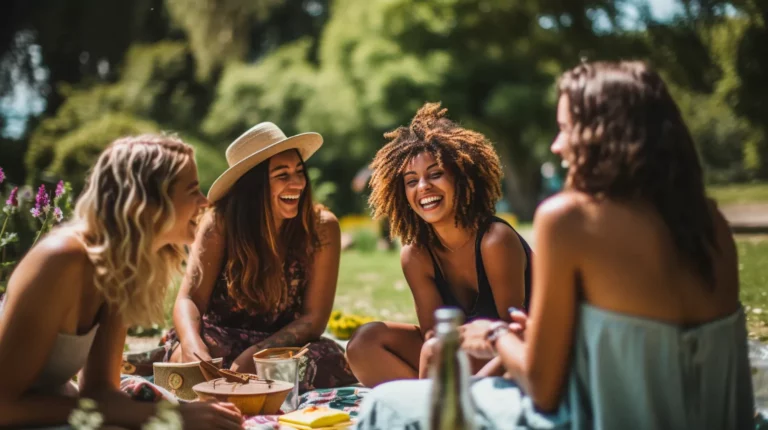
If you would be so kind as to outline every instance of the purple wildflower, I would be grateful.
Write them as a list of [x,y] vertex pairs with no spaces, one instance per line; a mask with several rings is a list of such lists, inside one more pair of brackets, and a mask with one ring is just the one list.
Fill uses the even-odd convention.
[[61,197],[64,194],[65,190],[64,185],[64,181],[62,180],[60,180],[57,185],[55,191],[55,198]]
[[5,175],[2,168],[0,168],[0,183],[4,182],[5,179]]
[[18,194],[18,187],[14,187],[11,192],[7,200],[6,201],[6,205],[13,207],[17,207],[18,205],[17,192]]
[[56,222],[61,222],[63,219],[63,214],[62,210],[58,207],[55,207],[53,213],[56,220]]
[[40,184],[37,195],[35,199],[35,207],[31,209],[31,213],[35,218],[39,218],[43,214],[47,214],[50,209],[50,201],[44,184]]

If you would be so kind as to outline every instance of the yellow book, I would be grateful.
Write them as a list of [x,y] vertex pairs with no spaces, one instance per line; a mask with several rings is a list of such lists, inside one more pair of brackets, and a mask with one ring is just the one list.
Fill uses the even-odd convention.
[[309,428],[314,429],[335,426],[335,425],[348,422],[351,425],[349,414],[343,411],[324,407],[316,407],[312,406],[307,408],[295,411],[278,417],[279,422],[294,426],[301,428]]

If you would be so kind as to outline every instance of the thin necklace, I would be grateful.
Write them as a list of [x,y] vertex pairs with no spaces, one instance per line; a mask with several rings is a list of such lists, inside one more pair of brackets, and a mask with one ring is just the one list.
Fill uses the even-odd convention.
[[453,249],[447,246],[442,240],[438,234],[437,236],[439,241],[441,245],[442,246],[447,250],[452,253],[456,252],[455,251],[463,249],[467,244],[471,242],[475,234],[471,234],[467,241],[466,241],[461,245],[459,247],[453,248]]

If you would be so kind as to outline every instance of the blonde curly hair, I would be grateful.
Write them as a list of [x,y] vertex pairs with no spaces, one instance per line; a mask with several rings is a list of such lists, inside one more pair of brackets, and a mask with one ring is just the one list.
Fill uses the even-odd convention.
[[121,315],[126,326],[148,325],[163,322],[163,303],[166,290],[174,274],[179,273],[186,254],[179,244],[169,244],[156,251],[152,248],[156,237],[174,226],[175,214],[170,193],[181,170],[194,156],[193,148],[174,136],[148,134],[117,139],[103,151],[88,177],[85,188],[76,204],[72,220],[68,223],[85,246],[89,257],[95,268],[94,281],[97,289],[102,292],[108,305],[115,308]]

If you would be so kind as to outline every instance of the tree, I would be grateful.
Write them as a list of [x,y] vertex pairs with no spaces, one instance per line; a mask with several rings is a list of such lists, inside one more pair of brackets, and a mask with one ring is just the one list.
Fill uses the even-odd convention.
[[[321,35],[315,64],[311,38],[284,45],[254,65],[233,65],[224,72],[214,108],[206,121],[206,131],[230,136],[257,120],[273,119],[287,131],[319,131],[328,143],[313,162],[332,168],[335,182],[348,185],[358,169],[366,165],[383,142],[383,133],[407,122],[425,101],[442,101],[453,119],[486,133],[496,144],[505,166],[507,196],[521,217],[530,217],[536,202],[539,166],[554,134],[553,84],[566,55],[573,56],[564,63],[576,64],[577,54],[588,47],[603,49],[626,38],[596,34],[583,8],[609,8],[608,13],[615,14],[611,1],[547,2],[545,9],[534,0],[444,0],[433,2],[413,2],[405,0],[337,0],[331,4],[330,18]],[[362,209],[364,201],[343,184],[335,195],[335,203],[345,210]],[[579,13],[569,24],[545,29],[537,21],[543,12],[564,16]]]
[[77,190],[82,184],[83,174],[94,161],[96,156],[106,145],[119,136],[166,130],[177,132],[186,140],[193,142],[204,157],[198,157],[202,188],[207,188],[219,173],[226,168],[222,152],[208,150],[206,143],[197,137],[198,120],[205,114],[210,100],[209,89],[195,81],[194,74],[194,62],[187,46],[179,42],[161,42],[149,45],[133,45],[127,54],[120,79],[114,83],[103,83],[84,88],[63,88],[62,93],[67,97],[56,115],[43,119],[33,132],[26,158],[29,181],[55,176],[71,180]]
[[191,48],[197,62],[198,77],[203,80],[215,80],[219,70],[229,62],[256,59],[285,43],[293,41],[305,36],[317,37],[327,17],[327,0],[166,0],[168,9],[173,19],[187,34]]

